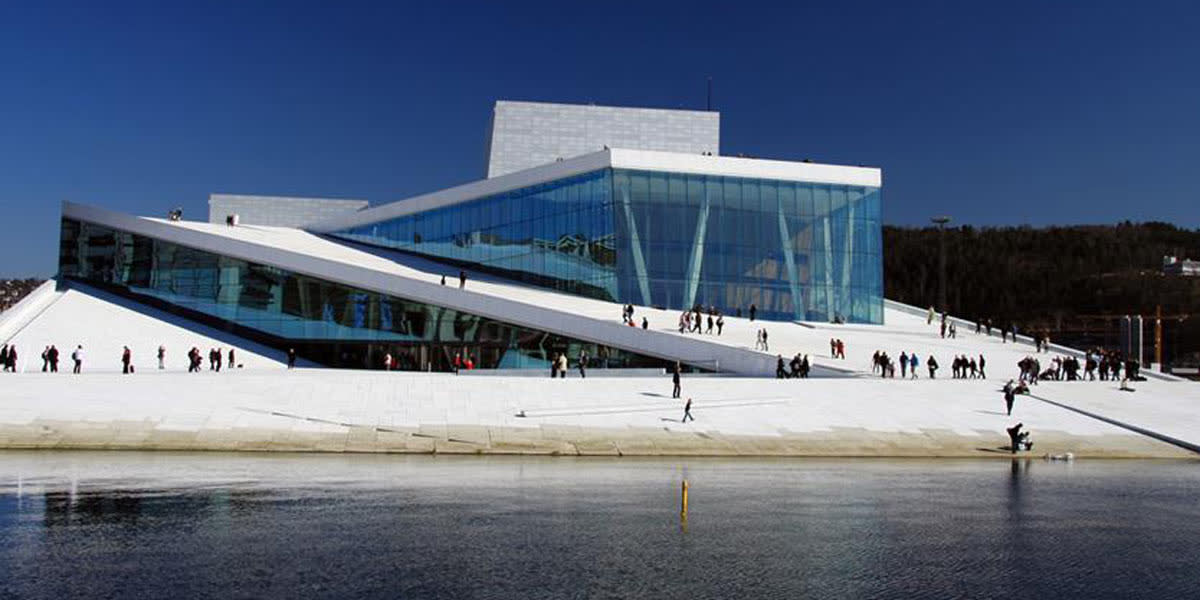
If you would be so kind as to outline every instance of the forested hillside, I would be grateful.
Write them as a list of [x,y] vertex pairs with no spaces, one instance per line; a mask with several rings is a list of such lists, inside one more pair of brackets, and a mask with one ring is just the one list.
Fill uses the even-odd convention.
[[[1200,259],[1200,233],[1163,223],[1132,224],[1128,222],[1113,226],[1032,227],[980,228],[965,226],[945,230],[947,258],[947,298],[951,313],[968,318],[991,318],[998,324],[1013,321],[1027,329],[1034,327],[1060,332],[1059,339],[1100,331],[1104,324],[1103,315],[1137,314],[1152,315],[1160,304],[1165,315],[1194,315],[1182,323],[1172,318],[1171,327],[1181,327],[1180,346],[1189,351],[1196,349],[1200,330],[1200,277],[1163,276],[1160,271],[1164,254]],[[938,290],[938,229],[883,227],[885,288],[887,298],[921,306],[935,304]]]

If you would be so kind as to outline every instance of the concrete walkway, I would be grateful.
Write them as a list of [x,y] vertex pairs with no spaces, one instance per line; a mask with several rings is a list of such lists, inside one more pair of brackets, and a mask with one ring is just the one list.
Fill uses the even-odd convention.
[[[719,455],[1009,457],[1005,428],[1020,420],[1032,432],[1036,456],[1071,452],[1080,457],[1196,457],[1183,449],[1073,411],[1021,396],[1011,417],[1005,416],[999,380],[884,381],[875,379],[777,380],[709,377],[685,378],[683,394],[694,398],[694,422],[681,424],[682,402],[671,398],[669,378],[603,378],[554,380],[523,377],[456,377],[451,375],[300,369],[189,374],[183,372],[67,375],[19,374],[0,377],[0,448],[238,450],[606,455]],[[1106,383],[1043,383],[1035,393],[1192,442],[1200,442],[1200,419],[1192,409],[1200,399],[1193,386],[1147,381],[1132,395]]]

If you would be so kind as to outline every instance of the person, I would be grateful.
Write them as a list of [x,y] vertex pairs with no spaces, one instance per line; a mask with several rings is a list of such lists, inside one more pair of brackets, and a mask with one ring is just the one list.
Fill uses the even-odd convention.
[[938,368],[938,364],[935,358],[931,354],[926,361],[930,379],[935,379],[935,373]]
[[388,371],[392,370],[392,357],[389,351],[383,358],[383,370]]
[[550,362],[550,374],[552,379],[557,378],[558,362],[559,355],[556,351],[552,356]]
[[289,348],[287,352],[287,369],[293,369],[295,365],[296,359],[296,353],[294,348]]
[[929,308],[927,316],[927,325],[931,325],[935,315],[935,308],[931,305]]
[[674,366],[672,373],[673,389],[672,398],[679,398],[681,394],[681,364],[677,361]]
[[836,343],[837,357],[841,359],[845,359],[845,352],[844,354],[845,345],[843,341],[839,338]]
[[765,353],[765,351],[769,351],[768,340],[768,333],[766,328],[763,328],[761,333],[762,343],[762,349]]
[[1005,387],[1004,392],[1004,396],[1006,407],[1006,415],[1011,417],[1011,413],[1015,400],[1015,392],[1012,383],[1011,379]]
[[899,357],[899,363],[901,374],[901,378],[903,379],[907,378],[908,359],[908,355],[903,351]]
[[42,372],[48,372],[49,364],[49,352],[50,346],[46,346],[41,354],[42,362]]
[[214,353],[215,369],[216,372],[220,372],[223,362],[223,355],[219,348],[214,348],[213,353]]
[[4,372],[8,372],[9,358],[9,347],[6,343],[0,350],[0,369]]
[[465,288],[466,276],[465,271],[461,270],[460,271],[459,277],[460,283],[460,289],[464,289]]
[[78,345],[76,349],[71,356],[74,363],[73,372],[75,374],[81,374],[81,368],[84,357],[84,352],[81,345]]
[[979,377],[982,379],[986,379],[986,373],[985,369],[986,363],[984,356],[980,353],[978,361],[978,365]]
[[722,332],[723,326],[724,324],[723,315],[718,315],[716,322],[717,330],[717,335],[720,336]]
[[568,367],[568,362],[566,352],[560,354],[558,360],[558,372],[560,378],[566,378],[566,374]]
[[462,356],[460,352],[456,352],[453,358],[452,363],[452,367],[455,374],[459,374],[458,373],[462,366]]
[[706,334],[712,334],[715,323],[715,319],[710,313],[707,317],[707,325]]
[[58,372],[58,362],[59,352],[56,347],[56,346],[52,344],[49,351],[50,370],[53,374]]
[[581,350],[578,360],[578,369],[581,379],[586,377],[586,369],[588,361],[588,355],[585,350]]
[[475,363],[473,358],[471,354],[467,354],[464,363],[464,368],[469,371],[475,369]]
[[837,358],[837,346],[835,338],[831,338],[830,341],[831,354],[831,358]]
[[642,327],[643,331],[648,329],[648,319],[645,317],[643,317],[642,322]]
[[1023,423],[1018,423],[1012,427],[1005,429],[1010,438],[1010,450],[1013,455],[1020,450],[1031,450],[1034,444],[1029,441],[1029,432],[1022,432]]
[[752,323],[756,317],[757,309],[756,304],[752,303],[749,308],[749,319]]
[[690,418],[693,422],[696,419],[692,416],[690,411],[692,404],[692,400],[689,396],[685,404],[683,418],[681,419],[681,423],[686,423]]
[[919,366],[919,359],[915,352],[911,352],[910,355],[910,375],[912,379],[918,378],[917,370]]
[[131,352],[128,346],[124,346],[121,360],[123,367],[122,374],[129,374],[131,371]]
[[776,378],[779,379],[784,379],[787,374],[784,361],[781,355],[777,355]]
[[161,370],[165,368],[164,362],[165,356],[165,347],[162,345],[160,345],[157,350],[158,368]]
[[443,274],[442,273],[440,281],[440,285],[445,286],[446,282],[445,275]]
[[940,325],[940,337],[944,339],[946,337],[947,329],[947,325],[945,319],[943,318]]
[[232,370],[235,366],[235,350],[231,347],[228,353],[228,360],[227,367]]

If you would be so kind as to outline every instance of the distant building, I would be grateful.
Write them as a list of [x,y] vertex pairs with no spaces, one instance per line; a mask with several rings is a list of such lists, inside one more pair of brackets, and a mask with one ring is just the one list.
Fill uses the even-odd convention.
[[496,101],[488,137],[486,177],[491,178],[611,148],[668,152],[701,155],[719,155],[719,135],[720,113],[712,111],[620,107],[532,102]]
[[1200,276],[1200,261],[1196,261],[1185,259],[1180,259],[1175,256],[1163,256],[1163,262],[1162,271],[1164,275],[1187,276]]

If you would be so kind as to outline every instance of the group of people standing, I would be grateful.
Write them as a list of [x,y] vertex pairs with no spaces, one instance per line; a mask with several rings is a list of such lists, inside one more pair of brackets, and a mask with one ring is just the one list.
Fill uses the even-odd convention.
[[[192,347],[188,352],[189,364],[188,372],[201,372],[203,360],[201,351],[196,347]],[[220,371],[223,365],[223,354],[220,348],[212,348],[208,353],[209,370],[216,372]],[[228,352],[228,365],[231,369],[236,365],[235,352],[234,348],[230,348]],[[159,369],[163,368],[163,359],[165,355],[165,349],[160,345],[159,352]],[[291,360],[289,360],[289,368],[291,365]]]
[[[716,308],[711,306],[705,311],[703,307],[697,304],[690,310],[681,312],[679,319],[678,328],[680,333],[697,333],[712,334],[715,326],[717,336],[721,335],[724,325],[724,317]],[[707,327],[705,328],[705,316],[707,316]]]
[[[18,352],[15,344],[5,344],[0,350],[0,364],[5,372],[17,372],[17,366]],[[50,372],[57,373],[60,353],[55,345],[49,345],[44,348],[40,356],[42,360],[42,372]],[[81,344],[70,354],[74,364],[73,373],[78,374],[81,370],[84,353]]]
[[11,346],[5,344],[1,350],[0,348],[0,366],[4,372],[16,372],[17,356],[17,351],[15,345]]
[[755,348],[756,350],[769,351],[768,338],[768,333],[766,328],[761,328],[756,331],[756,341]]
[[[622,315],[623,323],[631,327],[637,327],[638,325],[634,317],[635,309],[632,304],[628,304],[622,307]],[[642,329],[648,329],[648,319],[643,315],[641,322]],[[684,331],[681,327],[681,333]]]
[[797,353],[791,360],[789,364],[790,371],[785,365],[782,355],[777,356],[776,376],[778,379],[795,378],[799,378],[803,379],[808,378],[811,366],[808,356]]
[[952,362],[952,370],[953,378],[958,379],[973,379],[977,378],[986,379],[986,361],[983,355],[979,354],[978,359],[964,355],[956,356]]

